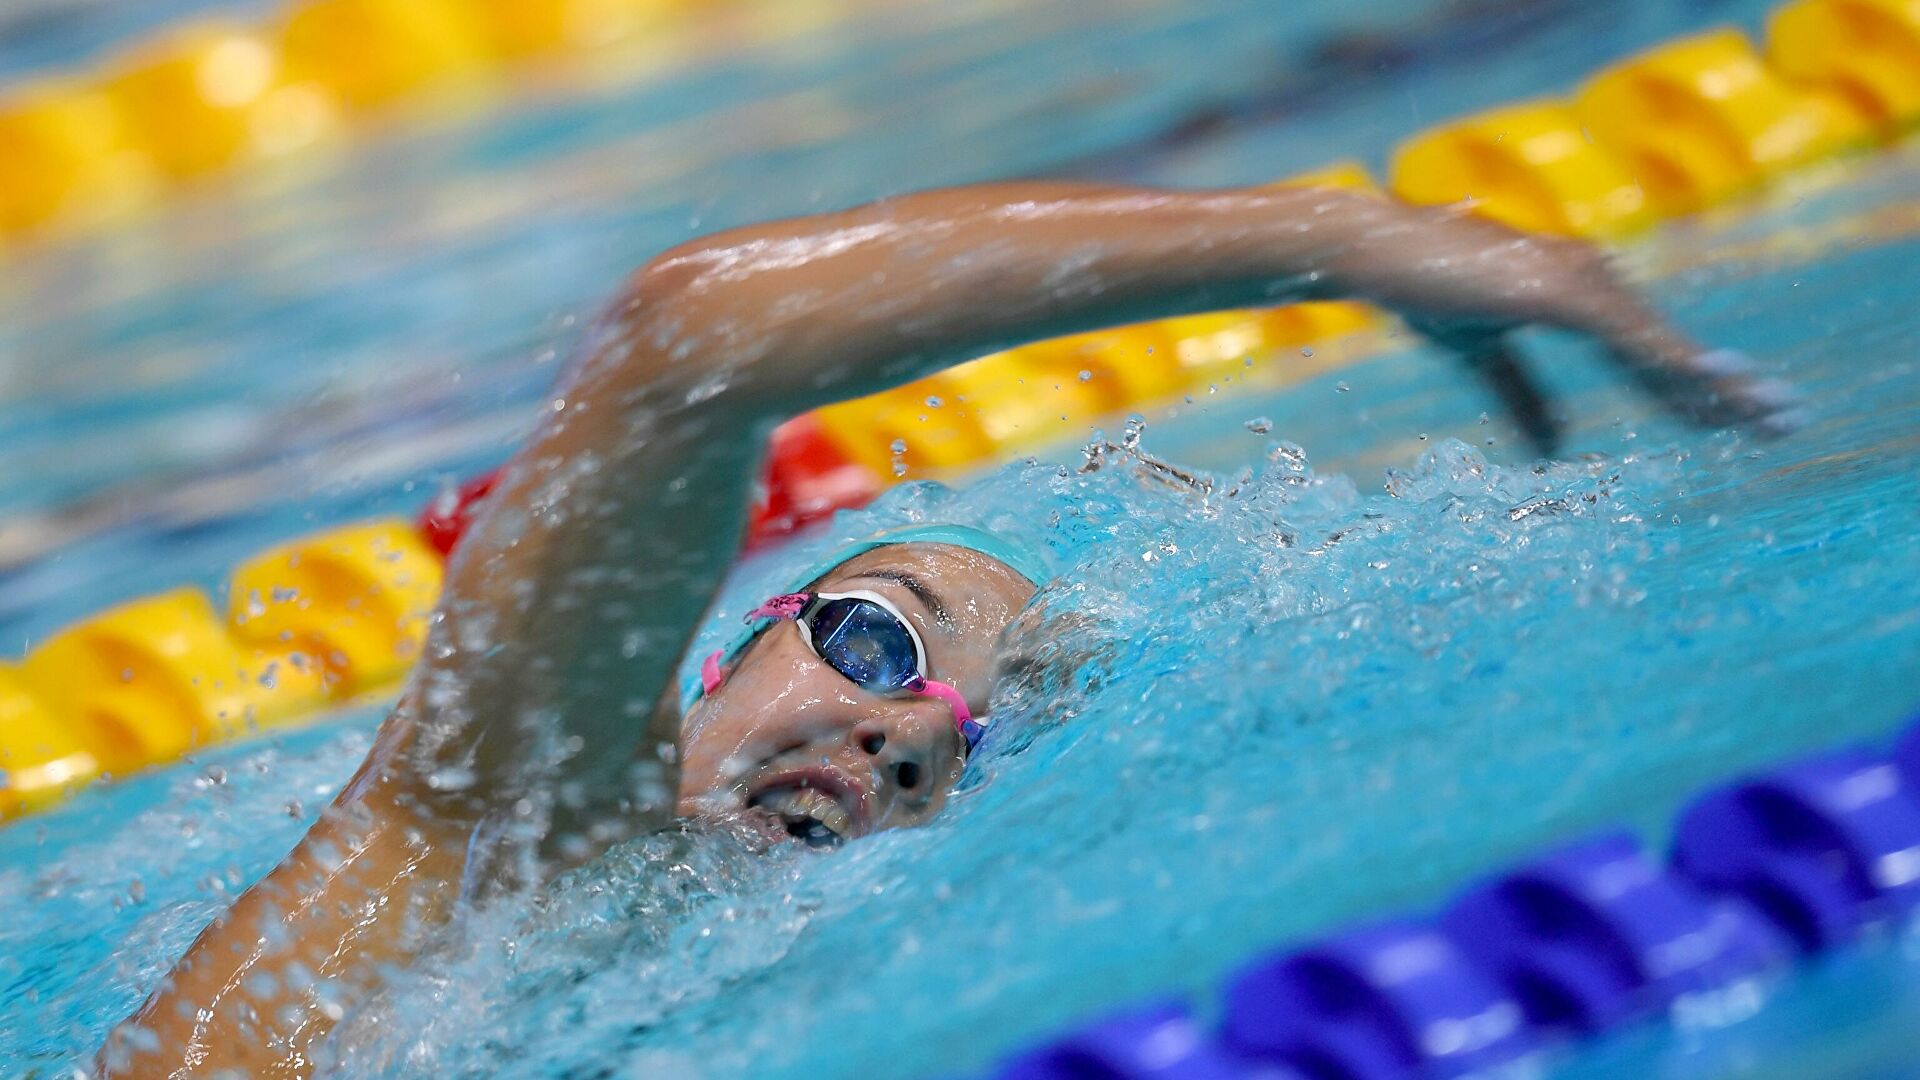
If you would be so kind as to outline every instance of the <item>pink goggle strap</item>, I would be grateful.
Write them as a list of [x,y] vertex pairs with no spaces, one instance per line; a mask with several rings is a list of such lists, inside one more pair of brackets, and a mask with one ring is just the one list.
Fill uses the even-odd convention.
[[957,689],[946,683],[923,678],[915,685],[908,688],[917,695],[935,697],[947,703],[954,713],[956,726],[963,728],[972,721],[972,714],[963,696]]
[[749,623],[762,619],[771,619],[778,620],[795,618],[813,598],[809,593],[792,593],[773,597],[745,615],[742,620]]
[[[782,620],[796,617],[812,598],[808,593],[791,593],[771,598],[745,615],[742,620],[749,623],[762,619]],[[701,670],[703,693],[709,695],[716,691],[724,682],[725,672],[721,665],[727,651],[724,647],[714,651],[703,660]]]

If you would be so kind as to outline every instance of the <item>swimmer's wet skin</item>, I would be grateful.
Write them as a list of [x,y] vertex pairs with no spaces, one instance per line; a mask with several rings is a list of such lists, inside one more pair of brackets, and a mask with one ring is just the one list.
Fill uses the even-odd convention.
[[[1700,420],[1773,429],[1789,423],[1789,396],[1736,359],[1691,343],[1613,278],[1600,254],[1576,242],[1527,236],[1457,213],[1327,190],[1169,192],[1058,183],[1008,183],[903,196],[853,210],[726,232],[668,251],[633,276],[564,380],[454,561],[428,649],[363,766],[290,856],[203,933],[159,990],[109,1040],[98,1061],[104,1076],[309,1075],[325,1034],[393,965],[404,963],[463,900],[541,878],[622,838],[690,815],[740,821],[753,836],[824,844],[931,819],[960,773],[967,743],[953,698],[874,692],[844,655],[836,667],[791,618],[772,619],[683,717],[674,672],[734,553],[764,433],[794,412],[894,385],[1013,343],[1129,320],[1304,298],[1363,297],[1391,306],[1474,362],[1517,403],[1532,393],[1519,366],[1502,361],[1505,331],[1534,322],[1586,333],[1669,407]],[[1036,586],[1007,560],[962,544],[923,542],[875,546],[824,572],[807,592],[876,595],[909,624],[923,647],[921,678],[948,686],[968,713],[985,711],[999,636]]]

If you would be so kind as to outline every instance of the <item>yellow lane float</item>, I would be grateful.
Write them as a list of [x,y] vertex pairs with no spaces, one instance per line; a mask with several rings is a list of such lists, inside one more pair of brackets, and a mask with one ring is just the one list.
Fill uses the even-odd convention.
[[1104,414],[1173,398],[1187,388],[1191,380],[1169,359],[1177,354],[1178,338],[1165,323],[1148,322],[1112,328],[1047,340],[1022,347],[1023,351],[1044,370],[1080,380],[1084,371],[1086,386],[1096,397]]
[[0,821],[56,803],[100,774],[102,768],[90,749],[82,742],[72,726],[56,718],[26,686],[14,668],[0,664]]
[[438,85],[471,80],[484,71],[487,53],[480,28],[464,5],[446,0],[304,0],[285,13],[277,35],[290,81],[313,83],[337,95],[349,110],[364,111],[391,104],[401,97]]
[[1645,192],[1620,160],[1594,144],[1571,107],[1557,101],[1536,101],[1492,110],[1446,124],[1408,140],[1394,153],[1389,182],[1394,193],[1410,202],[1433,205],[1468,202],[1475,212],[1525,231],[1598,238],[1616,237],[1650,225],[1653,219]]
[[675,7],[689,6],[682,0],[464,0],[485,45],[495,56],[516,60],[608,46],[663,27],[675,13]]
[[1277,188],[1320,188],[1378,194],[1379,186],[1363,164],[1351,159],[1342,159],[1327,165],[1291,175],[1270,185]]
[[961,393],[956,383],[941,374],[868,397],[822,407],[816,413],[824,435],[839,452],[889,482],[902,475],[961,467],[992,453],[992,444],[967,412],[946,406]]
[[54,225],[88,224],[110,219],[147,201],[157,182],[155,167],[129,140],[123,118],[108,95],[95,88],[64,82],[48,82],[18,87],[0,96],[0,239]]
[[271,549],[235,569],[229,591],[229,620],[232,637],[260,648],[299,651],[325,676],[333,696],[348,697],[389,686],[409,670],[422,647],[441,586],[442,562],[408,521],[393,519],[337,529]]
[[1789,78],[1832,89],[1866,117],[1882,137],[1890,137],[1920,122],[1920,0],[1799,0],[1776,9],[1768,23],[1767,58],[1776,69]]
[[1598,142],[1620,156],[1658,214],[1669,216],[1695,211],[1753,187],[1781,171],[1862,142],[1871,134],[1863,118],[1834,96],[1793,86],[1766,67],[1747,39],[1735,29],[1722,29],[1668,43],[1606,69],[1583,85],[1574,103],[1579,120]]
[[241,162],[284,154],[314,144],[337,124],[337,101],[316,83],[287,82],[280,52],[267,36],[234,26],[212,23],[183,27],[120,56],[101,84],[125,119],[130,138],[163,172],[176,179],[202,176]]
[[247,649],[232,640],[206,597],[194,589],[180,589],[118,606],[63,630],[30,652],[18,668],[22,681],[93,755],[103,770],[119,773],[174,759],[194,748],[219,742],[317,706],[326,698],[319,668],[284,649]]

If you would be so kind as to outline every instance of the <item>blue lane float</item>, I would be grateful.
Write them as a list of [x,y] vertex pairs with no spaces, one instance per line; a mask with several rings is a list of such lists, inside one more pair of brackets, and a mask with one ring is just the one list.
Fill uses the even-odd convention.
[[1448,937],[1424,922],[1395,921],[1348,932],[1276,959],[1255,964],[1228,987],[1221,1039],[1229,1052],[1254,1063],[1287,1065],[1314,1079],[1397,1080],[1413,1076],[1452,1077],[1480,1073],[1535,1051],[1520,1004]]
[[1209,1031],[1180,1003],[1163,1002],[1119,1012],[1007,1060],[994,1080],[1441,1080],[1496,1070],[1572,1040],[1657,1016],[1684,998],[1775,977],[1798,955],[1840,946],[1920,909],[1920,718],[1916,716],[1890,756],[1856,748],[1822,753],[1709,790],[1682,810],[1665,865],[1622,829],[1567,845],[1468,887],[1434,916],[1378,922],[1269,955],[1245,967],[1225,987],[1219,1030]]
[[1684,812],[1676,832],[1674,862],[1677,870],[1711,890],[1740,896],[1759,908],[1806,950],[1826,949],[1846,942],[1870,926],[1904,915],[1920,902],[1920,801],[1895,764],[1859,749],[1809,758],[1753,780],[1738,782],[1707,794]]
[[1464,893],[1442,915],[1443,928],[1518,997],[1532,1027],[1569,1036],[1599,1032],[1662,1011],[1684,995],[1708,992],[1783,968],[1791,950],[1783,937],[1742,901],[1711,897],[1657,862],[1630,833],[1619,830],[1568,846]]

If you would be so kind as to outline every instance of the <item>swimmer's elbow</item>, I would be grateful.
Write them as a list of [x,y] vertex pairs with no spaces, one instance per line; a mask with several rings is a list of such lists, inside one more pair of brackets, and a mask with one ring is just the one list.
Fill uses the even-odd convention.
[[[689,242],[663,252],[627,277],[605,318],[608,336],[595,351],[600,356],[617,357],[621,380],[638,380],[668,388],[708,382],[717,370],[728,372],[729,404],[762,406],[783,401],[797,388],[785,377],[825,340],[843,341],[847,335],[833,330],[842,320],[835,313],[792,303],[792,282],[737,266],[739,243],[752,243],[753,236],[736,233]],[[759,361],[778,356],[786,362],[771,365]]]
[[651,260],[628,276],[609,308],[606,318],[615,325],[630,329],[670,321],[684,323],[690,299],[696,292],[698,277],[697,266],[684,252],[694,245],[682,245]]

